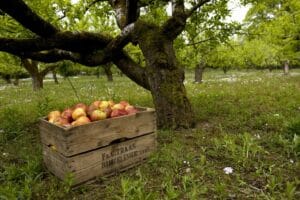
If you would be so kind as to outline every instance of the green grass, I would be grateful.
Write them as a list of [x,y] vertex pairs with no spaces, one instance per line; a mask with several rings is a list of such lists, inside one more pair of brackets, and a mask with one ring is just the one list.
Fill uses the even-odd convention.
[[[145,164],[115,176],[107,178],[99,178],[93,183],[74,188],[69,187],[73,179],[66,177],[65,181],[60,181],[44,169],[42,162],[41,146],[38,128],[38,118],[47,114],[50,110],[63,108],[72,105],[78,101],[69,83],[65,80],[60,80],[60,85],[55,85],[52,81],[46,82],[44,90],[37,93],[32,92],[30,81],[22,81],[19,87],[0,85],[0,199],[148,199],[300,199],[300,71],[294,71],[293,76],[284,76],[279,72],[230,72],[226,76],[218,71],[207,71],[204,76],[204,84],[192,84],[192,74],[186,74],[186,87],[197,117],[197,125],[195,129],[180,131],[170,131],[166,130],[158,132],[158,150],[148,160]],[[87,103],[99,98],[119,100],[124,99],[135,105],[152,107],[151,95],[124,77],[115,77],[115,82],[111,83],[106,82],[105,78],[97,79],[93,77],[70,78],[78,93],[80,100]],[[223,170],[226,167],[233,167],[233,174],[225,174]]]

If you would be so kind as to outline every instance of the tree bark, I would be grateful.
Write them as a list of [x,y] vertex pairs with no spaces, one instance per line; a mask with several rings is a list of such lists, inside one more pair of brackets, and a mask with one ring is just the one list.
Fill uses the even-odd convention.
[[109,82],[113,82],[113,77],[111,69],[111,64],[107,64],[103,66],[105,74],[106,74],[107,80]]
[[97,67],[96,72],[96,76],[99,80],[100,76],[100,67],[101,66]]
[[38,62],[28,59],[22,59],[22,62],[25,68],[28,72],[30,75],[32,79],[32,86],[34,91],[37,91],[43,88],[43,80],[44,76],[40,73],[39,74],[38,67]]
[[53,70],[52,73],[55,84],[59,84],[57,77],[57,74],[55,70]]
[[198,64],[195,69],[195,83],[202,83],[203,79],[203,74],[205,67],[204,62],[203,64],[202,62]]
[[5,80],[7,84],[11,84],[12,83],[11,78],[11,76],[9,75],[4,75],[3,78]]
[[285,61],[284,66],[284,75],[288,75],[289,73],[289,61],[287,61],[289,60]]
[[38,74],[36,74],[32,76],[32,82],[33,90],[36,91],[37,91],[43,88],[43,77]]
[[13,85],[16,86],[20,85],[19,84],[19,78],[17,76],[13,82]]
[[175,129],[182,128],[192,128],[195,124],[195,120],[193,111],[190,103],[188,99],[185,87],[183,83],[184,79],[184,70],[178,64],[175,53],[172,40],[170,40],[155,27],[147,27],[150,28],[146,30],[147,34],[140,35],[139,40],[139,44],[143,52],[146,62],[146,72],[153,100],[157,115],[157,123],[158,127]]

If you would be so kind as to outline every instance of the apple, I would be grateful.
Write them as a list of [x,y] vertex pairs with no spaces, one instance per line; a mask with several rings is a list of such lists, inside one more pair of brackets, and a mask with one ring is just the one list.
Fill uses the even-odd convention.
[[102,120],[107,118],[107,116],[105,112],[100,110],[94,110],[90,116],[91,121],[95,121]]
[[107,101],[101,101],[101,103],[99,105],[100,110],[103,110],[109,107],[109,102]]
[[98,101],[94,101],[91,105],[93,105],[98,108],[101,102],[100,100],[96,100]]
[[107,108],[102,111],[105,112],[107,117],[110,117],[112,110],[110,107]]
[[135,106],[130,105],[126,105],[128,106],[125,106],[125,110],[127,111],[135,108],[133,107]]
[[120,101],[119,104],[121,104],[125,107],[129,105],[131,105],[126,101]]
[[96,104],[92,103],[88,108],[87,114],[90,116],[91,115],[93,111],[97,110],[99,108],[99,104],[98,107]]
[[66,119],[70,122],[74,121],[73,120],[72,116],[73,110],[70,108],[65,109],[62,113],[61,116],[62,117]]
[[61,116],[54,122],[54,124],[63,126],[67,126],[66,127],[71,125],[67,118],[65,118]]
[[77,119],[78,120],[73,121],[71,125],[73,126],[77,126],[85,124],[90,123],[90,119],[89,118],[85,116],[82,116]]
[[88,110],[88,106],[85,104],[83,103],[79,103],[74,106],[74,110],[77,108],[83,108],[86,113]]
[[116,104],[111,100],[108,101],[110,107],[111,107]]
[[125,112],[126,110],[128,114],[134,114],[138,112],[139,111],[135,108],[133,107],[135,106],[129,105],[125,107]]
[[128,111],[123,110],[125,109],[118,110],[120,109],[114,109],[116,110],[112,110],[111,115],[110,115],[112,118],[121,116],[129,114],[126,112]]
[[80,107],[79,107],[75,109],[74,110],[72,114],[72,118],[73,120],[77,120],[79,118],[83,116],[86,116],[87,115],[84,109]]
[[49,122],[51,123],[55,123],[53,122],[55,121],[60,117],[61,113],[61,112],[57,110],[55,111],[51,111],[48,115],[47,117]]
[[113,107],[112,105],[112,110],[124,110],[125,106],[119,103],[117,105],[116,103]]

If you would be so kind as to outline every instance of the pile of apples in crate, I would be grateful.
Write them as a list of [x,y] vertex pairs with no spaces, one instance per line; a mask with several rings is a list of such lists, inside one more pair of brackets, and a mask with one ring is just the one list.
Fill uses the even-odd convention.
[[62,112],[58,110],[52,111],[48,114],[47,118],[49,122],[58,125],[66,127],[83,125],[89,123],[93,121],[103,120],[104,119],[117,117],[136,113],[138,111],[135,107],[131,105],[126,101],[120,101],[119,103],[115,103],[111,100],[107,101],[102,101],[98,100],[89,105],[89,106],[83,103],[79,103],[71,107],[66,109]]

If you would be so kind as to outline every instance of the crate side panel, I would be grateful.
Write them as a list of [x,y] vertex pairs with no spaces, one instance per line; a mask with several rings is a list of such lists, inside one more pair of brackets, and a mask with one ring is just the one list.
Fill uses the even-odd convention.
[[52,149],[45,145],[43,145],[43,158],[44,164],[49,171],[59,178],[63,180],[67,174],[71,172],[69,168],[68,167],[68,162],[67,158],[62,155],[55,150]]
[[127,138],[127,139],[136,137],[156,131],[156,117],[154,111],[144,111],[142,112],[117,118],[114,118],[96,122],[74,128],[69,130],[66,136],[66,142],[67,148],[66,152],[62,152],[66,156],[70,156],[102,147],[108,145],[112,142],[119,139],[123,138]]
[[40,135],[42,144],[46,145],[47,146],[55,146],[56,150],[62,153],[62,154],[66,154],[63,152],[67,152],[67,146],[66,139],[64,136],[63,132],[66,132],[62,128],[48,122],[42,119],[41,118],[39,125]]
[[156,133],[145,135],[118,144],[114,144],[94,151],[68,158],[69,160],[70,168],[74,175],[75,179],[74,184],[78,184],[84,182],[93,178],[99,176],[116,173],[139,164],[151,154],[156,148]]

